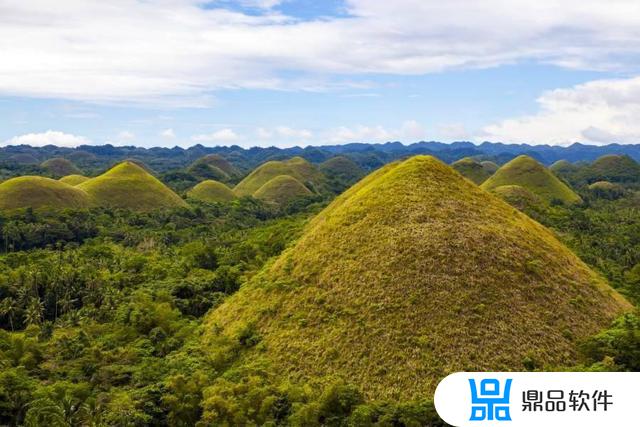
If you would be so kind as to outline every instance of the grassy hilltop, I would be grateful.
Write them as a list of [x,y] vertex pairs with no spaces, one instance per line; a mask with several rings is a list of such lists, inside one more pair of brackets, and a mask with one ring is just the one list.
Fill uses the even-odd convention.
[[284,378],[312,381],[335,376],[360,385],[368,398],[398,400],[431,396],[440,377],[459,370],[518,370],[576,362],[578,340],[600,330],[630,305],[553,236],[550,231],[492,195],[483,191],[431,156],[418,156],[403,162],[390,164],[371,174],[335,200],[310,222],[299,241],[208,316],[205,326],[204,346],[214,358],[240,354],[237,366],[268,366]]
[[24,176],[11,179],[0,184],[0,210],[8,210],[31,207],[35,209],[40,208],[81,208],[88,207],[90,204],[88,195],[83,191],[72,186],[53,179],[43,177],[31,176]]
[[484,166],[483,164],[470,157],[466,157],[455,162],[450,165],[462,175],[476,184],[479,185],[488,179],[492,174],[487,169],[492,169],[491,165]]
[[70,174],[72,175],[67,175],[59,179],[59,181],[68,184],[72,186],[75,186],[80,184],[90,179],[90,178],[82,175],[76,174]]
[[234,200],[236,197],[232,190],[224,184],[220,182],[212,180],[207,180],[198,184],[187,192],[187,196],[194,199],[206,202],[228,202]]
[[582,200],[577,194],[540,163],[528,156],[522,155],[512,160],[503,166],[492,176],[481,185],[481,188],[490,191],[505,185],[517,185],[522,187],[549,203],[553,201],[560,201],[566,204],[578,203]]
[[586,182],[591,183],[599,181],[607,181],[619,183],[636,183],[640,182],[640,165],[629,156],[621,155],[606,155],[599,158],[581,172],[581,176]]
[[313,194],[312,192],[296,179],[287,175],[281,175],[270,180],[254,193],[254,197],[260,200],[280,206],[284,206],[291,201],[297,198]]
[[79,174],[83,173],[72,162],[66,159],[62,158],[52,158],[44,162],[39,166],[43,169],[49,174],[56,178],[59,178],[68,175]]
[[294,157],[284,161],[270,161],[261,165],[253,171],[246,177],[235,187],[234,192],[239,196],[245,196],[252,195],[264,185],[272,179],[281,175],[288,175],[295,178],[312,191],[316,191],[323,186],[325,182],[325,178],[321,172],[313,165],[300,157]]
[[180,197],[156,178],[136,164],[130,161],[126,161],[117,165],[103,174],[82,183],[75,187],[87,192],[94,205],[121,208],[129,208],[135,210],[146,210],[185,206],[187,205]]

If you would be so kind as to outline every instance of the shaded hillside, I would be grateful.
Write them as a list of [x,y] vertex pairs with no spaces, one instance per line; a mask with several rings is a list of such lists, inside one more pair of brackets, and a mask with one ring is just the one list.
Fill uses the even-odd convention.
[[590,165],[582,169],[578,175],[581,180],[588,183],[593,183],[599,181],[607,181],[617,183],[640,183],[640,165],[629,156],[617,155],[607,155],[599,158]]
[[287,175],[281,175],[272,179],[265,184],[253,194],[253,197],[266,202],[274,204],[281,207],[285,206],[289,203],[297,198],[311,195],[314,194],[295,178]]
[[481,188],[490,191],[498,187],[508,185],[517,185],[526,189],[549,203],[557,201],[568,204],[577,203],[581,201],[580,197],[570,188],[540,163],[528,156],[519,156],[501,167],[497,172],[481,185]]
[[185,202],[175,193],[156,178],[135,163],[127,161],[117,165],[103,174],[80,184],[76,187],[87,192],[93,203],[99,206],[104,206],[137,210],[149,210],[153,209],[186,206]]
[[492,195],[481,190],[435,158],[420,155],[403,162],[391,164],[371,174],[335,200],[310,222],[300,240],[211,314],[205,322],[204,346],[212,358],[227,358],[239,353],[238,365],[268,366],[284,378],[312,381],[337,376],[362,387],[369,399],[401,399],[430,398],[439,379],[452,372],[464,370],[515,370],[576,362],[578,341],[602,329],[630,305],[553,236],[550,231]]
[[335,156],[319,165],[319,170],[326,176],[329,181],[329,186],[335,191],[340,192],[356,182],[365,175],[365,172],[359,165],[349,158],[344,156]]
[[300,157],[295,157],[288,160],[282,161],[270,161],[261,165],[253,171],[246,177],[235,187],[234,192],[239,196],[245,196],[252,195],[265,184],[275,177],[282,175],[288,175],[294,177],[309,189],[316,192],[322,189],[326,181],[324,175],[313,165]]
[[486,168],[481,163],[470,157],[467,157],[454,162],[451,166],[462,175],[476,184],[479,185],[488,179],[492,174],[488,172]]
[[78,174],[82,174],[82,171],[75,166],[72,162],[66,159],[62,158],[53,158],[45,161],[40,166],[45,172],[55,178],[59,178],[68,175]]
[[228,202],[234,200],[236,197],[232,190],[224,184],[220,182],[212,180],[207,180],[198,184],[187,192],[187,196],[194,199],[206,202],[213,203]]
[[24,176],[11,179],[0,184],[0,209],[5,210],[9,210],[23,208],[55,208],[59,209],[70,208],[82,208],[89,207],[89,197],[85,192],[74,187],[56,180],[44,177],[30,176]]

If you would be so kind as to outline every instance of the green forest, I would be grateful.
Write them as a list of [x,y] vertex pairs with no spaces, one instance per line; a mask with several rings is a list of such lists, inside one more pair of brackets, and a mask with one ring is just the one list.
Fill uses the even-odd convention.
[[[397,160],[380,167],[344,155],[317,163],[297,157],[267,161],[252,168],[210,155],[187,165],[157,173],[143,163],[131,160],[86,172],[67,161],[26,168],[4,169],[7,179],[0,186],[0,426],[440,426],[432,401],[434,381],[455,370],[495,368],[518,370],[640,371],[640,166],[628,156],[611,156],[592,162],[544,165],[525,155],[508,161],[487,155],[469,158],[453,168],[427,155]],[[500,353],[457,359],[458,345],[474,350],[481,339],[473,326],[492,318],[489,308],[508,305],[502,286],[533,289],[522,307],[540,307],[536,319],[514,319],[514,330],[526,335],[534,323],[547,335]],[[423,363],[421,378],[403,377],[400,388],[390,379],[416,361]],[[545,295],[567,290],[568,298],[556,304],[564,316],[554,316]],[[382,351],[375,343],[381,336],[396,348]],[[380,330],[379,319],[387,319],[389,331]],[[413,282],[434,286],[427,293]],[[431,331],[414,322],[433,323]],[[442,305],[423,305],[430,297]],[[456,298],[441,295],[445,288]]]

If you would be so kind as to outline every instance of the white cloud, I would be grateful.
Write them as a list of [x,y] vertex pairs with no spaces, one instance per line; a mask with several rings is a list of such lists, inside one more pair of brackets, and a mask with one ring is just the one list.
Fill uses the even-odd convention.
[[43,133],[32,133],[14,137],[6,141],[3,145],[29,145],[33,147],[40,147],[48,145],[55,145],[61,147],[76,147],[80,145],[92,144],[90,140],[84,137],[57,131],[49,130]]
[[446,141],[462,141],[471,139],[471,135],[464,124],[460,123],[451,123],[438,126],[439,137]]
[[381,125],[373,126],[368,126],[360,125],[353,127],[340,127],[329,132],[328,139],[331,143],[337,144],[355,142],[378,142],[380,143],[400,140],[406,142],[415,142],[426,138],[426,130],[421,124],[414,120],[410,120],[404,122],[399,129],[387,129]]
[[190,139],[195,142],[234,142],[238,141],[242,139],[235,131],[229,128],[225,128],[227,129],[222,129],[209,134],[205,134],[195,135]]
[[260,127],[256,131],[256,136],[260,139],[267,140],[276,138],[280,139],[284,139],[307,140],[313,138],[314,134],[310,130],[293,128],[288,126],[276,126],[275,128],[269,129]]
[[176,135],[174,131],[171,127],[160,132],[160,136],[167,139],[173,139],[177,136]]
[[569,88],[552,90],[545,93],[537,100],[540,108],[537,113],[508,119],[496,124],[486,126],[482,135],[477,136],[479,140],[496,140],[511,142],[545,143],[555,145],[566,145],[576,142],[609,143],[640,143],[640,77],[626,79],[606,80],[594,81]]
[[135,135],[132,132],[128,131],[124,130],[126,131],[122,131],[117,135],[117,139],[121,141],[130,141],[134,139],[135,139]]
[[[447,0],[345,0],[348,16],[309,21],[284,16],[272,8],[279,0],[241,0],[263,8],[263,13],[250,15],[217,8],[202,8],[202,0],[121,0],[109,2],[97,0],[70,0],[56,3],[55,9],[45,0],[1,0],[0,5],[0,50],[4,58],[0,62],[0,95],[61,98],[97,102],[131,102],[193,106],[201,106],[210,103],[212,91],[225,88],[260,88],[317,90],[359,84],[355,82],[341,83],[342,79],[352,80],[369,73],[421,74],[455,68],[486,67],[528,60],[574,68],[634,70],[640,50],[640,6],[636,0],[510,0]],[[225,2],[209,2],[208,6],[222,6]],[[291,79],[291,70],[301,77]]]

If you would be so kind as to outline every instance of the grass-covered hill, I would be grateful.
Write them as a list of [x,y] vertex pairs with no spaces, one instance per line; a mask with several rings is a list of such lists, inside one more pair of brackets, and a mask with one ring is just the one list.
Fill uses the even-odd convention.
[[640,183],[640,164],[628,156],[624,155],[607,155],[599,158],[587,167],[580,171],[580,178],[587,183],[593,183],[599,181],[607,181],[617,183]]
[[56,178],[59,178],[68,175],[79,174],[83,173],[70,161],[64,158],[53,158],[45,161],[39,166],[50,175]]
[[63,177],[59,179],[59,181],[70,185],[75,186],[84,182],[90,179],[91,178],[78,174],[72,174]]
[[281,207],[286,205],[290,202],[297,198],[311,195],[313,193],[294,177],[286,175],[280,175],[270,180],[254,193],[253,196],[258,199]]
[[487,172],[492,175],[499,169],[499,165],[496,163],[492,161],[480,161],[481,164],[485,170]]
[[232,181],[240,176],[240,171],[222,156],[217,154],[210,154],[202,157],[193,162],[187,169],[187,172],[197,177],[224,182]]
[[552,235],[547,229],[494,196],[482,190],[431,156],[417,156],[400,163],[390,164],[368,176],[339,197],[309,223],[299,241],[208,316],[205,323],[204,347],[213,357],[229,358],[238,353],[237,366],[267,366],[284,378],[321,381],[327,377],[340,377],[351,383],[360,385],[369,399],[398,399],[430,398],[439,379],[452,372],[463,370],[520,370],[576,362],[579,341],[607,326],[612,319],[631,306]]
[[535,194],[525,188],[518,185],[505,185],[494,188],[491,192],[499,197],[514,207],[522,211],[537,211],[539,212],[544,210],[547,203]]
[[236,197],[232,190],[227,186],[220,182],[212,180],[207,180],[198,184],[187,192],[187,196],[193,199],[211,203],[228,202],[234,200]]
[[488,179],[492,175],[482,163],[470,157],[466,157],[455,162],[450,165],[462,175],[476,184],[479,185]]
[[537,195],[548,203],[555,201],[559,201],[566,204],[580,203],[581,199],[575,192],[559,179],[544,166],[529,156],[522,155],[516,158],[504,165],[492,176],[481,185],[481,188],[490,191],[498,187],[506,185],[517,185],[522,187]]
[[89,207],[90,203],[88,195],[83,191],[72,186],[53,179],[35,176],[25,176],[11,179],[0,184],[0,210],[10,210],[24,208],[54,208],[58,209],[71,208],[82,208]]
[[558,160],[552,164],[549,168],[553,173],[560,175],[571,173],[575,173],[579,168],[578,166],[565,160]]
[[198,159],[192,163],[191,168],[195,167],[201,164],[216,168],[224,173],[230,177],[238,176],[241,172],[226,159],[222,156],[218,154],[211,154],[202,157]]
[[348,182],[355,183],[359,179],[363,177],[365,173],[363,169],[359,165],[349,158],[345,156],[337,156],[329,159],[319,165],[319,170],[328,177],[335,177]]
[[127,208],[135,210],[148,210],[173,207],[186,206],[185,202],[175,193],[156,178],[135,163],[126,161],[117,165],[103,174],[82,183],[75,187],[84,191],[88,194],[95,205],[119,208]]
[[245,196],[252,195],[264,185],[272,179],[281,175],[288,175],[293,177],[300,181],[304,186],[313,191],[320,191],[324,186],[327,178],[313,165],[301,157],[294,157],[284,161],[270,161],[263,164],[254,170],[235,187],[234,192],[239,196]]

